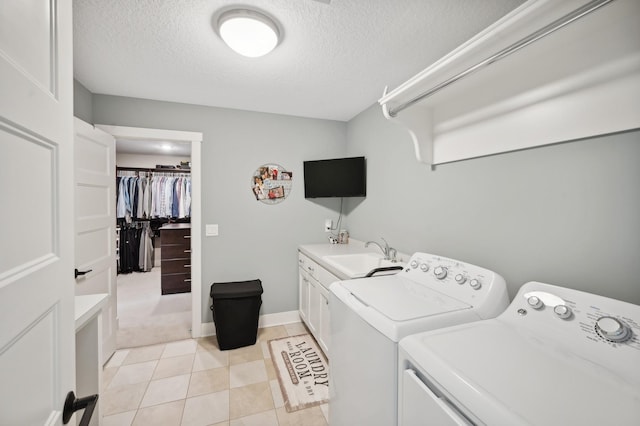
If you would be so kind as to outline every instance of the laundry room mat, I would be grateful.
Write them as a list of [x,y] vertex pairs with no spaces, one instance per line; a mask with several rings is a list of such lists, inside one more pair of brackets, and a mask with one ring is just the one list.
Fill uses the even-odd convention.
[[269,349],[277,373],[279,385],[283,395],[286,411],[291,412],[328,402],[329,395],[328,390],[329,371],[327,361],[311,335],[307,334],[275,339],[269,341]]

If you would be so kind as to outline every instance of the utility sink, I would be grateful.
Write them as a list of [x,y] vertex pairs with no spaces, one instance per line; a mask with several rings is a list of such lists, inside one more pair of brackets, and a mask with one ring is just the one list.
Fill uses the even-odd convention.
[[[324,256],[323,259],[326,263],[337,269],[351,278],[358,278],[366,276],[370,272],[377,268],[388,267],[403,267],[404,263],[385,260],[381,254],[373,253],[362,253],[358,254],[336,255]],[[380,275],[398,272],[398,269],[386,272],[381,272],[376,275]]]

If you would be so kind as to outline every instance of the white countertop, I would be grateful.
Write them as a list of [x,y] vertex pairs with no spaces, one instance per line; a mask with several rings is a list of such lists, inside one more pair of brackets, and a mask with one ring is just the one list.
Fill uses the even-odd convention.
[[89,322],[93,317],[99,313],[102,308],[107,304],[108,294],[104,294],[95,294],[79,296],[75,296],[75,326],[76,332]]

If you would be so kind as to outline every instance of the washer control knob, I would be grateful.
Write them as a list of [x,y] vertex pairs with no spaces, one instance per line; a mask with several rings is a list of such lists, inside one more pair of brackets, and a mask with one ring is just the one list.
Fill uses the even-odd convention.
[[567,319],[571,317],[572,313],[572,311],[570,307],[566,305],[556,305],[553,310],[556,316],[560,318],[561,319]]
[[595,326],[597,332],[604,338],[610,341],[618,343],[624,342],[630,339],[633,333],[630,327],[622,321],[616,318],[609,316],[605,316],[597,319]]
[[459,284],[461,285],[465,283],[466,281],[466,277],[462,274],[457,274],[455,277],[455,281]]
[[537,310],[538,310],[544,307],[544,304],[541,299],[536,296],[530,296],[527,300],[528,305]]
[[434,270],[434,275],[435,275],[437,279],[441,280],[445,278],[447,275],[447,268],[442,266],[437,266]]
[[424,272],[427,272],[429,269],[429,265],[425,263],[423,263],[420,265],[420,269]]
[[478,290],[482,287],[482,283],[477,279],[474,278],[469,281],[469,284],[473,290]]
[[419,263],[415,260],[413,260],[410,264],[411,268],[415,269],[416,267],[417,269],[418,264]]

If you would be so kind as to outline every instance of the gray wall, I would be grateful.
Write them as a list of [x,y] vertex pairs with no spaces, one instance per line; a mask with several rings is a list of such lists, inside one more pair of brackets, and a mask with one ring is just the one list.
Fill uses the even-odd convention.
[[93,112],[92,108],[93,94],[81,84],[81,83],[74,79],[74,116],[88,123],[93,124]]
[[492,269],[506,278],[512,298],[523,283],[533,280],[560,285],[640,304],[640,131],[632,132],[475,159],[438,166],[433,170],[415,159],[412,143],[406,130],[385,120],[378,106],[373,106],[348,122],[348,155],[366,155],[368,174],[366,199],[349,199],[348,227],[352,237],[363,240],[386,238],[391,245],[404,252],[424,251],[455,258]]
[[[347,123],[164,102],[100,95],[93,95],[93,119],[96,124],[116,125],[202,132],[204,140],[202,146],[202,204],[203,224],[219,224],[220,235],[216,237],[203,237],[202,257],[203,265],[203,321],[211,322],[209,291],[210,283],[258,278],[262,280],[264,289],[262,314],[297,310],[297,246],[302,243],[326,242],[323,226],[325,218],[337,218],[339,199],[316,203],[304,199],[302,164],[304,160],[327,158],[344,155],[346,147]],[[250,186],[252,173],[264,163],[277,163],[293,172],[293,188],[288,198],[280,204],[269,205],[256,201]]]

